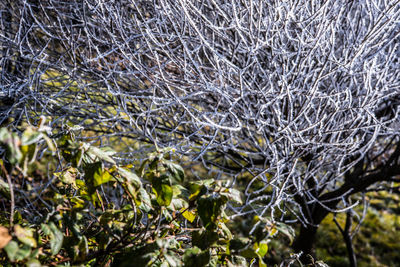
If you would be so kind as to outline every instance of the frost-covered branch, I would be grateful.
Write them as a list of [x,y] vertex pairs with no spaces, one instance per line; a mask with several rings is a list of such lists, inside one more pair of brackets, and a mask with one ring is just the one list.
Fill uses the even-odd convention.
[[[373,157],[385,147],[391,152],[396,144],[387,142],[388,138],[398,135],[400,94],[400,1],[275,1],[253,0],[231,1],[212,0],[196,1],[187,0],[121,1],[86,0],[75,1],[4,1],[0,4],[1,22],[0,96],[3,102],[1,121],[13,117],[15,122],[24,117],[34,120],[43,114],[53,116],[53,126],[62,129],[67,123],[84,127],[106,137],[124,137],[176,148],[181,154],[235,175],[249,173],[265,187],[247,190],[248,204],[256,213],[277,212],[286,203],[301,206],[294,196],[302,198],[307,203],[317,200],[319,194],[337,189],[344,177],[359,161]],[[128,147],[121,158],[130,156]],[[301,208],[300,217],[307,217]]]

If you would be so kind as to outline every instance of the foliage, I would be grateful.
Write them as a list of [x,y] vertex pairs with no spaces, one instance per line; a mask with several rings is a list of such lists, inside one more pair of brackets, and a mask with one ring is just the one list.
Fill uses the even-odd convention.
[[[200,181],[185,181],[185,173],[180,165],[170,160],[171,149],[161,149],[148,155],[138,166],[117,164],[113,157],[114,151],[106,147],[98,147],[76,140],[71,132],[67,132],[56,138],[50,138],[51,129],[42,125],[38,128],[28,127],[20,136],[4,128],[0,129],[0,142],[3,149],[1,180],[1,191],[5,197],[3,205],[11,209],[12,214],[4,212],[1,217],[0,238],[0,259],[3,264],[24,264],[31,266],[66,264],[81,264],[93,266],[131,266],[132,259],[141,266],[246,266],[251,263],[261,266],[266,266],[263,259],[268,256],[268,244],[278,231],[292,237],[289,226],[281,224],[274,225],[265,219],[256,219],[260,224],[257,233],[252,236],[242,236],[231,233],[227,205],[242,204],[241,192],[224,186],[224,182],[206,178]],[[57,168],[39,177],[33,177],[38,167],[47,165]],[[28,203],[27,207],[20,202]]]

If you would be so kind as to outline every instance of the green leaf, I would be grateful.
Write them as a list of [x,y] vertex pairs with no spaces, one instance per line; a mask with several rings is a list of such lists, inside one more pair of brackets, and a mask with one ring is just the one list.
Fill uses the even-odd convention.
[[206,197],[202,196],[197,202],[198,206],[197,210],[200,217],[205,227],[207,227],[207,225],[211,223],[215,223],[220,215],[221,215],[225,207],[225,202],[222,198],[210,196],[211,197]]
[[110,148],[105,147],[103,148],[99,148],[90,146],[87,152],[85,153],[91,154],[102,160],[109,162],[113,164],[116,164],[116,162],[110,157],[116,153],[116,152]]
[[113,221],[114,217],[113,211],[105,211],[100,217],[99,219],[100,225],[104,226],[111,225],[112,223],[112,219]]
[[157,152],[156,151],[157,156],[154,156],[152,155],[153,153],[149,155],[149,159],[150,163],[149,162],[148,168],[150,171],[154,171],[156,168],[160,160],[160,158]]
[[144,173],[144,171],[146,164],[150,163],[149,162],[149,159],[147,159],[143,161],[140,167],[137,172],[139,176],[143,177]]
[[96,235],[96,240],[99,246],[99,249],[104,250],[105,250],[110,241],[110,236],[106,233],[103,231]]
[[18,260],[23,260],[27,258],[31,253],[31,247],[27,245],[23,245],[23,246],[19,248],[15,256],[15,259]]
[[58,147],[66,161],[71,163],[73,167],[79,167],[82,162],[87,163],[91,163],[93,162],[84,152],[87,148],[89,145],[81,142],[77,142],[73,141],[71,137],[67,135],[64,135],[63,137],[59,139],[59,147]]
[[225,223],[219,223],[219,227],[222,231],[222,233],[223,233],[226,240],[231,240],[233,237],[231,232],[228,227],[227,227]]
[[263,258],[266,254],[268,251],[268,246],[267,241],[262,241],[260,242],[255,244],[254,248],[255,248],[257,253],[258,253],[261,258]]
[[18,248],[18,243],[15,241],[10,241],[4,248],[10,261],[14,261],[16,257],[19,247]]
[[89,249],[88,246],[88,241],[86,237],[86,236],[83,235],[80,239],[78,244],[73,246],[74,252],[74,260],[77,261],[83,262],[85,261],[88,254]]
[[21,213],[17,210],[14,212],[14,224],[21,224],[23,220]]
[[260,258],[259,259],[259,265],[257,266],[262,267],[267,267],[267,266],[264,261]]
[[54,173],[55,176],[61,180],[59,181],[61,181],[66,184],[70,184],[76,186],[75,183],[76,178],[78,171],[77,169],[73,167],[69,167],[69,168],[65,170],[60,172]]
[[43,135],[41,132],[34,131],[31,127],[29,127],[22,133],[21,140],[21,145],[26,145],[26,146],[37,143],[38,142],[42,139]]
[[174,210],[180,210],[184,208],[187,208],[188,206],[188,204],[184,199],[178,198],[173,197],[171,203],[170,208],[172,208]]
[[0,131],[0,142],[6,142],[7,139],[9,139],[11,135],[10,134],[8,130],[6,129],[8,128],[1,128]]
[[207,184],[211,183],[215,180],[210,179],[208,180],[207,180],[199,182],[193,182],[189,184],[189,189],[190,193],[189,200],[192,201],[196,200],[198,198],[207,193]]
[[210,248],[210,247],[215,245],[219,238],[219,234],[215,231],[211,230],[204,230],[200,231],[194,231],[192,234],[192,244],[204,250]]
[[179,165],[167,160],[165,160],[163,161],[165,166],[169,171],[176,182],[181,183],[184,181],[185,176],[183,168]]
[[132,198],[136,200],[137,195],[136,190],[132,185],[132,184],[129,183],[125,183],[124,186],[129,193],[132,197]]
[[134,173],[133,173],[126,169],[125,168],[117,167],[118,172],[125,180],[127,182],[133,185],[138,189],[141,187],[142,183],[139,177]]
[[245,258],[241,256],[235,255],[234,254],[231,258],[231,260],[232,262],[227,261],[227,267],[247,267],[248,265],[248,264]]
[[183,185],[176,184],[174,186],[173,184],[173,189],[174,197],[183,199],[188,200],[190,195],[190,191],[185,187],[181,186]]
[[92,163],[86,164],[85,169],[84,167],[85,173],[85,179],[88,183],[89,187],[88,187],[90,192],[94,192],[94,188],[100,186],[100,185],[110,181],[112,177],[111,176],[108,171],[104,170],[102,162],[94,162],[96,163]]
[[36,241],[33,237],[33,230],[28,228],[24,228],[19,225],[15,225],[14,228],[14,232],[19,241],[20,241],[24,244],[28,245],[30,247],[36,247],[37,245]]
[[168,265],[166,266],[175,267],[182,265],[179,263],[181,263],[179,259],[179,258],[174,255],[170,255],[166,254],[164,256],[166,263],[168,263]]
[[51,230],[49,226],[46,224],[41,224],[41,228],[43,232],[44,235],[49,235],[51,234]]
[[194,247],[186,250],[183,256],[184,266],[187,267],[200,267],[207,266],[211,260],[211,256],[209,250],[205,250],[203,251],[199,248],[195,246]]
[[[70,230],[73,235],[73,238],[76,238],[75,237],[79,239],[82,237],[81,228],[80,230],[80,225],[78,225],[78,222],[81,221],[82,215],[83,217],[82,213],[78,212],[74,212],[75,214],[75,216],[71,216],[67,213],[64,213],[63,218],[64,223],[65,221],[65,226]],[[68,236],[64,236],[64,243],[68,243]],[[67,248],[68,250],[68,247],[64,247]]]
[[154,191],[156,195],[156,199],[157,203],[161,206],[169,206],[171,202],[173,195],[173,190],[171,186],[171,181],[169,176],[164,174],[159,177],[157,177],[153,178],[152,184],[153,190]]
[[294,240],[295,233],[294,229],[290,226],[286,224],[278,222],[277,224],[276,222],[276,227],[278,231],[282,233],[289,238],[290,242],[290,246],[293,242],[293,238]]
[[26,264],[26,267],[40,267],[42,266],[39,261],[35,259],[33,259],[29,260]]
[[189,192],[187,189],[180,185],[175,184],[175,185],[172,186],[173,192],[173,198],[171,202],[170,208],[171,208],[174,210],[182,210],[182,208],[188,208],[189,206],[189,204],[187,200],[189,197]]
[[112,177],[108,171],[104,170],[102,170],[102,174],[98,176],[96,175],[94,178],[94,185],[95,187],[100,186],[100,185],[108,182],[112,180]]
[[74,148],[62,149],[62,154],[66,161],[71,163],[73,167],[79,167],[82,162],[83,155],[83,151],[82,148],[78,147],[79,148]]
[[48,225],[44,224],[41,225],[41,228],[44,234],[48,236],[50,236],[50,247],[52,254],[52,255],[56,255],[60,250],[62,246],[64,238],[63,234],[52,221]]
[[[173,218],[170,212],[166,209],[162,209],[162,214],[167,222],[171,222]],[[165,230],[168,232],[168,231],[166,228]]]
[[4,181],[4,180],[0,178],[0,194],[6,198],[6,199],[10,199],[11,195],[10,197],[10,189],[8,183]]
[[[25,162],[27,163],[31,163],[32,159],[33,161],[35,156],[36,158],[37,149],[37,145],[35,142],[34,144],[26,145],[21,146],[21,151]],[[27,165],[24,165],[24,167],[27,167]]]
[[170,186],[167,184],[162,184],[159,186],[155,186],[156,196],[157,203],[161,206],[169,206],[170,202],[171,204],[172,197],[173,195],[171,186]]
[[249,238],[245,238],[241,237],[243,238],[237,238],[230,240],[229,245],[229,250],[235,252],[243,249],[251,243],[251,240]]
[[22,153],[20,149],[21,142],[20,139],[16,133],[10,133],[2,131],[2,133],[0,133],[0,142],[1,142],[5,145],[6,151],[6,157],[7,159],[10,164],[15,165],[19,163],[23,157]]
[[80,251],[80,259],[85,259],[88,254],[89,250],[88,245],[88,241],[86,237],[87,236],[82,236],[82,237],[81,241],[80,241],[78,246]]
[[42,136],[45,140],[49,149],[54,152],[56,151],[56,148],[54,144],[54,141],[46,135],[44,133]]
[[253,248],[248,248],[241,251],[240,255],[246,258],[251,259],[258,258],[259,256]]
[[37,258],[39,255],[42,249],[43,248],[38,248],[34,250],[33,250],[30,256],[30,258],[34,259],[32,258]]
[[84,200],[79,197],[72,197],[70,200],[70,201],[73,205],[72,208],[78,210],[85,208],[85,204],[86,204]]
[[50,238],[51,236],[50,245],[52,255],[56,255],[60,250],[62,246],[64,237],[63,234],[52,221],[49,223],[49,227],[51,231]]
[[140,187],[139,192],[139,198],[140,202],[139,209],[145,212],[149,212],[152,208],[151,201],[150,197],[146,190],[142,187]]
[[227,189],[224,190],[219,193],[224,196],[225,196],[231,201],[233,201],[239,204],[243,204],[241,197],[241,194],[239,190],[231,188]]

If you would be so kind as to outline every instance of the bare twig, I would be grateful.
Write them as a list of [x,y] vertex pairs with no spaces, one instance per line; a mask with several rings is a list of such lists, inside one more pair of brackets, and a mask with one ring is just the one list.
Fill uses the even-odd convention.
[[12,227],[14,223],[14,217],[15,203],[14,190],[12,181],[2,161],[0,161],[0,164],[2,171],[6,177],[8,184],[10,192],[11,203],[10,214],[10,227]]

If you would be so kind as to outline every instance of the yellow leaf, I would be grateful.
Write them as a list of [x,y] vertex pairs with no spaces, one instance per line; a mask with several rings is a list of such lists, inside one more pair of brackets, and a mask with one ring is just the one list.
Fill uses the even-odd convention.
[[193,212],[185,208],[183,208],[179,211],[181,212],[183,217],[187,220],[192,223],[195,219],[196,218],[196,214]]

